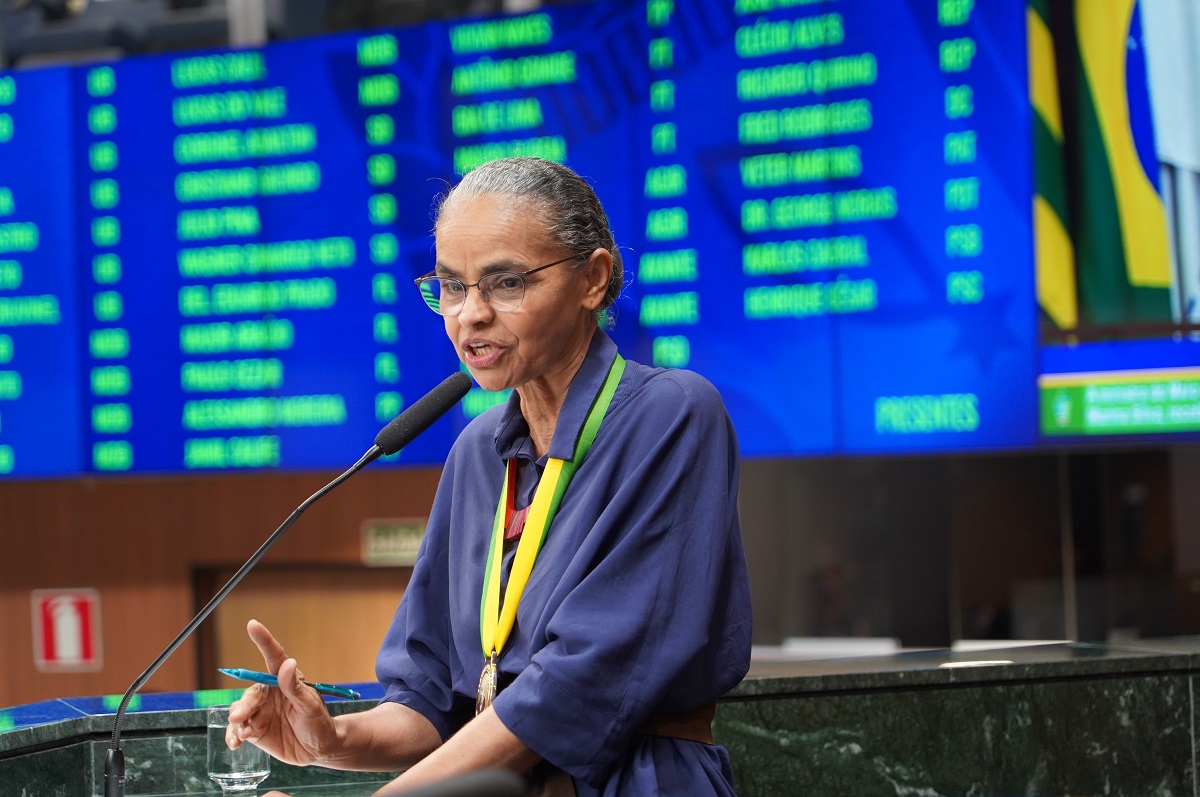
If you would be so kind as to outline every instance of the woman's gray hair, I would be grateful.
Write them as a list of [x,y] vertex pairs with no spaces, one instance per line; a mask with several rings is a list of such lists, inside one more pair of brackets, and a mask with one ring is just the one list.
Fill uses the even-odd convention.
[[534,157],[513,157],[490,161],[467,173],[459,183],[441,195],[434,208],[434,232],[446,211],[460,201],[486,195],[500,195],[527,202],[536,209],[550,238],[565,250],[583,255],[602,247],[610,253],[613,264],[612,273],[603,302],[597,312],[598,321],[607,326],[611,321],[607,311],[621,292],[624,280],[622,259],[601,203],[589,183],[574,171],[558,163]]

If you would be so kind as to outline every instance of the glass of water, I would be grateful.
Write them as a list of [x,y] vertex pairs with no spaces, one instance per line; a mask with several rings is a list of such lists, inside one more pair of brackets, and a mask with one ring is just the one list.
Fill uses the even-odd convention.
[[225,739],[226,728],[228,724],[228,706],[215,706],[208,709],[207,718],[207,774],[221,789],[223,794],[233,794],[253,792],[261,782],[268,777],[270,770],[270,755],[249,742],[244,742],[235,750],[228,749]]

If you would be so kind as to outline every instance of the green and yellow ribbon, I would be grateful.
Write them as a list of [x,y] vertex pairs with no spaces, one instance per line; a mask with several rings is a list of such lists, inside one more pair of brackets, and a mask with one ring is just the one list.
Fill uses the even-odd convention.
[[480,624],[482,648],[485,660],[489,660],[504,649],[515,623],[517,608],[547,533],[572,478],[594,441],[601,423],[611,403],[625,366],[625,360],[618,354],[612,364],[602,388],[591,406],[571,460],[549,458],[535,493],[517,549],[502,604],[500,590],[508,489],[511,469],[506,467],[494,524],[484,579]]

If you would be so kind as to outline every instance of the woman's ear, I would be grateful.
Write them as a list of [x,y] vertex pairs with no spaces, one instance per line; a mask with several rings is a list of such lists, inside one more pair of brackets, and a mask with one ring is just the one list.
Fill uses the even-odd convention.
[[591,254],[582,272],[586,285],[586,291],[584,295],[583,304],[585,308],[591,311],[596,311],[601,307],[605,298],[611,278],[613,266],[611,253],[602,248],[597,248]]

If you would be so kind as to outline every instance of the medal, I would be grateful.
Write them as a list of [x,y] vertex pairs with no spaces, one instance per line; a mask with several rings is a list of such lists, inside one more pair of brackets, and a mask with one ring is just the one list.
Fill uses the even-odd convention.
[[486,663],[480,675],[477,691],[476,714],[477,716],[490,706],[496,694],[498,673],[497,666],[497,656],[494,650]]

